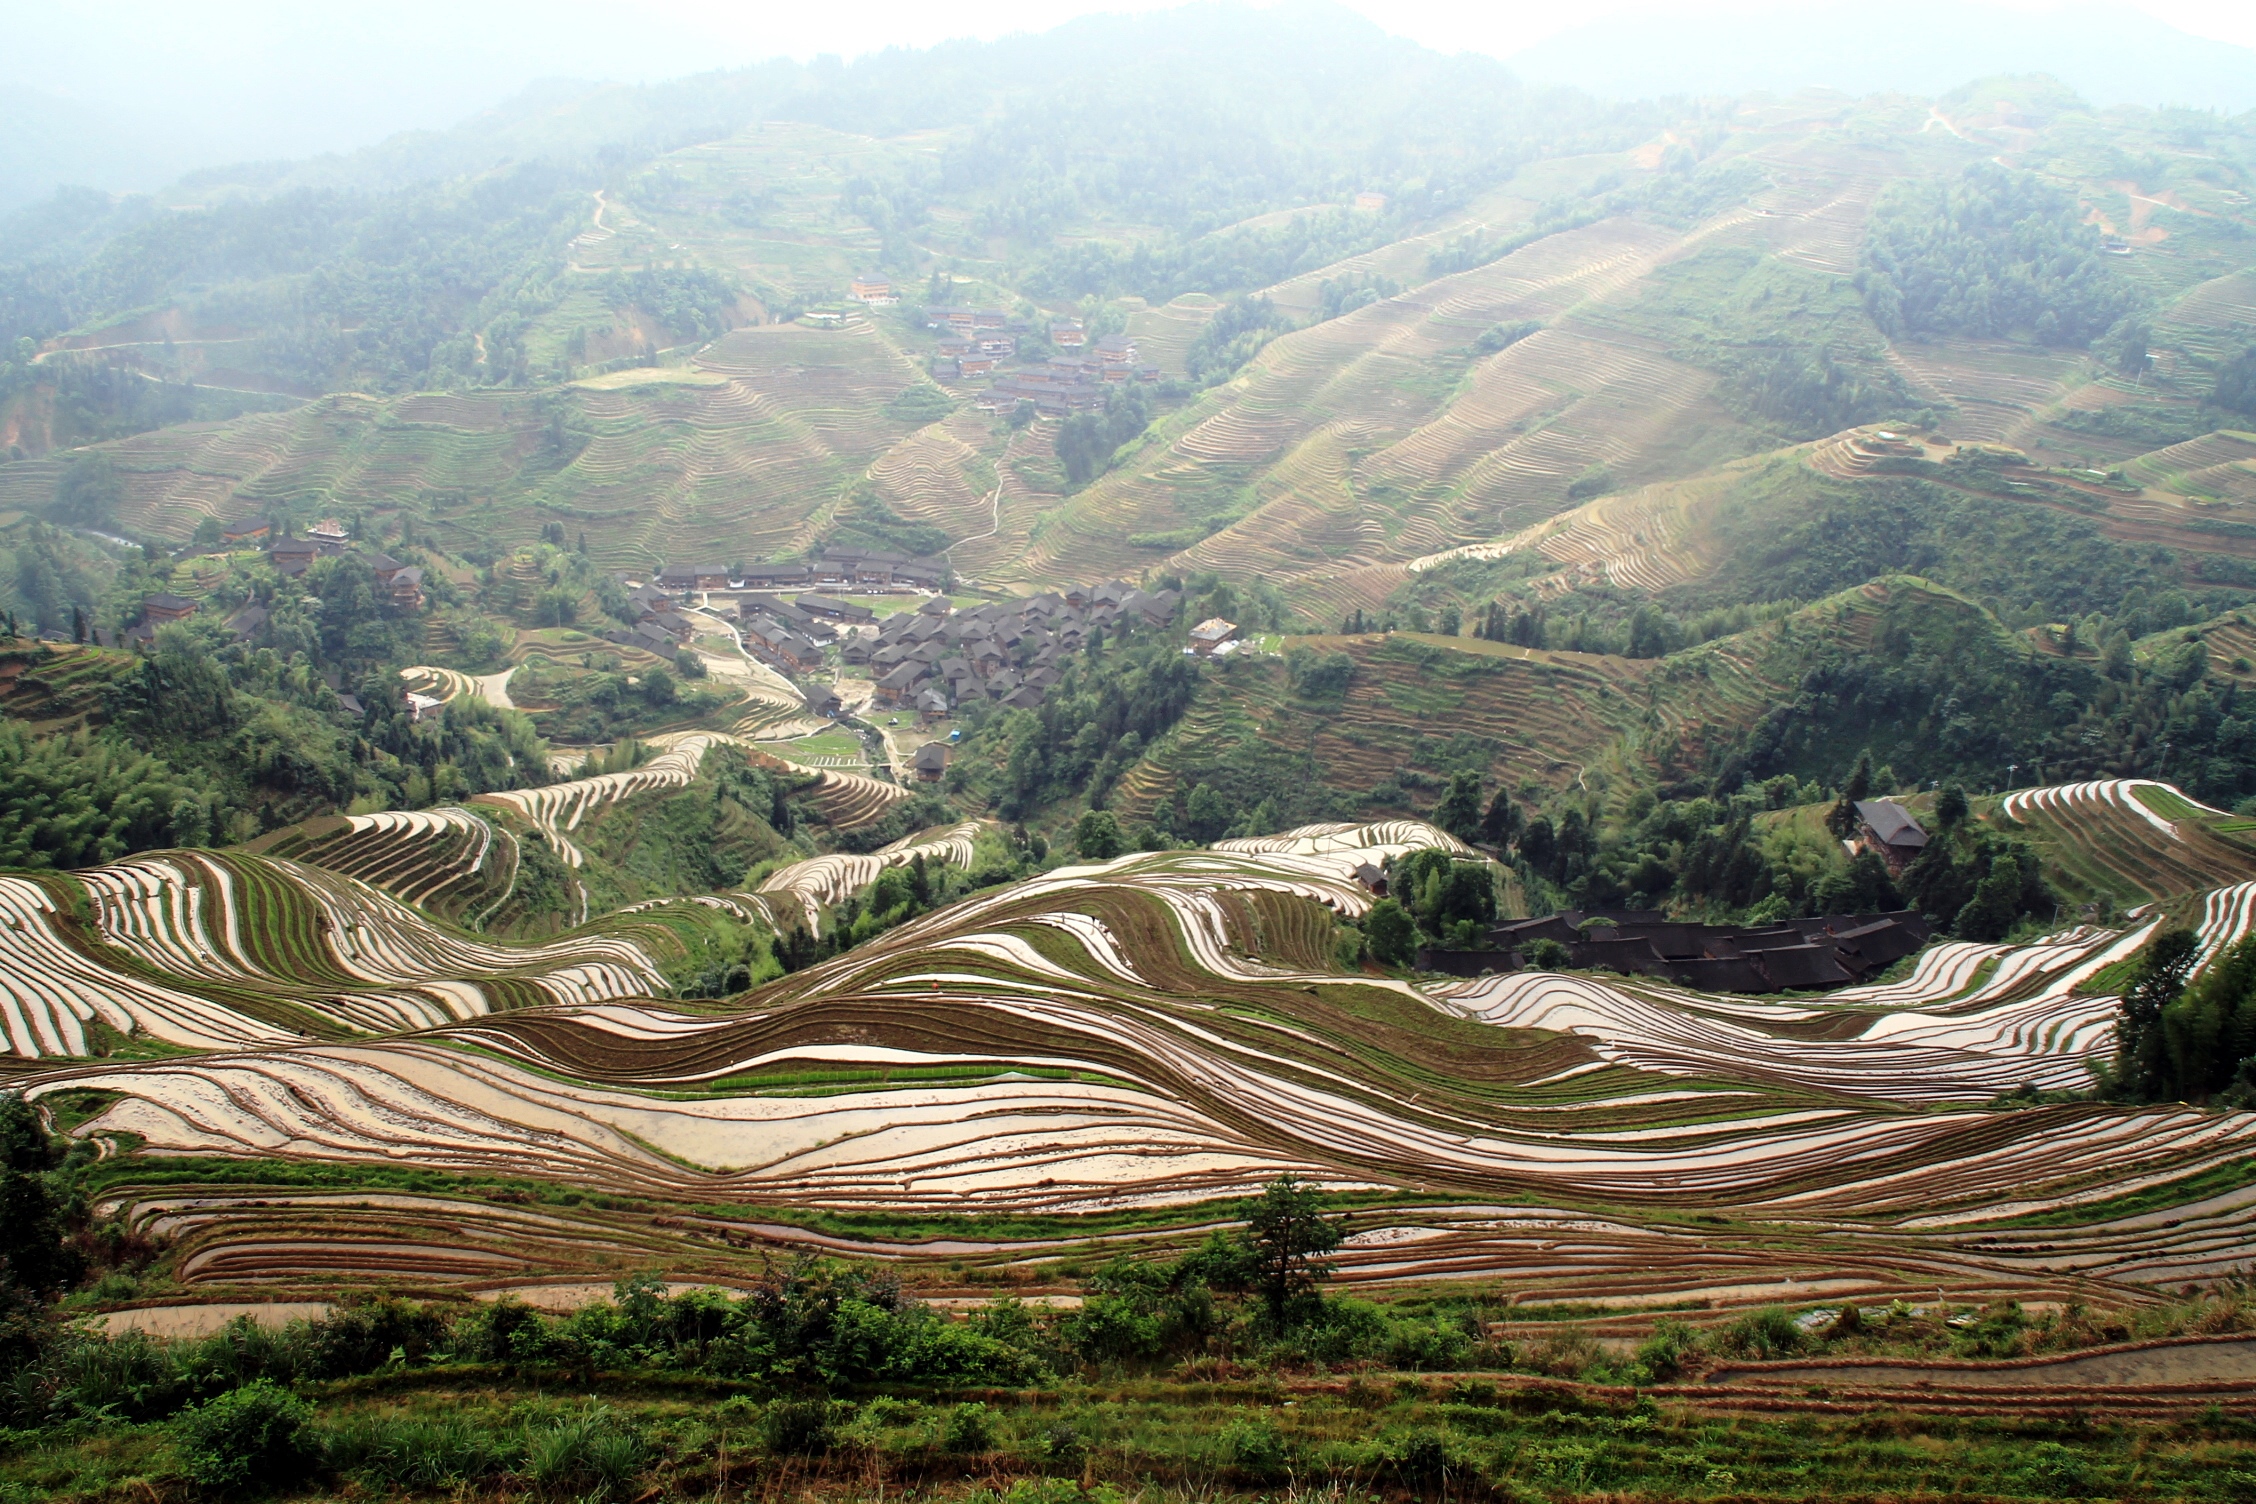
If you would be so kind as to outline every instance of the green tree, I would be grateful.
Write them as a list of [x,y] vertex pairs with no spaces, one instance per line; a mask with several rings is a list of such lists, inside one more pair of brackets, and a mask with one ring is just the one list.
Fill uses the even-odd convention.
[[2199,941],[2193,929],[2177,925],[2159,932],[2141,951],[2129,987],[2119,1008],[2117,1035],[2118,1055],[2117,1078],[2118,1088],[2135,1099],[2152,1100],[2166,1095],[2173,1084],[2166,1037],[2160,1025],[2165,1010],[2182,996],[2198,955]]
[[1481,834],[1480,781],[1477,774],[1461,771],[1452,775],[1450,787],[1435,809],[1433,822],[1460,840],[1472,841]]
[[1220,838],[1233,819],[1233,812],[1227,800],[1211,783],[1201,782],[1192,789],[1185,802],[1185,813],[1191,838],[1202,843]]
[[2019,916],[2022,882],[2018,864],[2003,858],[1992,861],[1988,872],[1976,887],[1973,895],[1954,917],[1952,933],[1962,939],[1986,942],[2002,940]]
[[[1821,913],[1840,914],[1883,912],[1900,907],[1903,899],[1879,854],[1868,850],[1856,854],[1844,868],[1828,874],[1812,889],[1812,906]],[[2013,876],[2007,887],[2007,901],[2011,906],[2007,926],[2019,911],[2018,868],[2009,861],[2002,863]]]
[[1125,837],[1114,814],[1107,810],[1092,810],[1083,814],[1075,826],[1075,845],[1077,854],[1083,861],[1107,861],[1117,857],[1126,849]]
[[1553,971],[1563,969],[1572,962],[1571,951],[1564,943],[1543,936],[1532,941],[1524,948],[1523,956],[1528,970]]
[[1364,927],[1371,955],[1383,965],[1408,965],[1414,958],[1418,942],[1417,926],[1409,911],[1392,897],[1378,900],[1366,918]]
[[2161,1025],[2171,1079],[2168,1096],[2204,1101],[2232,1084],[2237,1069],[2256,1055],[2256,937],[2244,937],[2218,954],[2186,988],[2183,996],[2163,1007]]
[[2107,635],[2102,646],[2102,666],[2108,677],[2122,679],[2127,677],[2133,662],[2133,649],[2131,639],[2126,630],[2118,628]]
[[19,1292],[37,1298],[48,1297],[75,1283],[83,1270],[83,1260],[69,1240],[69,1224],[64,1201],[48,1178],[59,1157],[34,1108],[15,1092],[0,1098],[0,1292]]
[[2215,406],[2247,415],[2256,415],[2256,343],[2244,347],[2226,360],[2219,368],[2209,400]]
[[2143,319],[2126,314],[2094,342],[2093,352],[2118,374],[2135,377],[2142,375],[2151,365],[2149,348],[2152,337],[2151,326]]
[[1499,787],[1491,799],[1480,822],[1479,839],[1491,846],[1501,848],[1509,843],[1517,829],[1519,817],[1506,789]]
[[1848,840],[1857,830],[1858,820],[1855,804],[1866,799],[1870,791],[1872,770],[1869,751],[1861,753],[1839,798],[1827,814],[1827,829],[1838,839]]
[[2047,345],[2082,349],[2137,310],[2141,294],[2109,262],[2075,198],[2037,175],[1984,162],[1969,167],[1957,182],[1900,178],[1881,193],[1871,209],[1856,280],[1873,320],[1888,334],[1958,334],[1987,339],[2025,335]]
[[107,452],[97,450],[83,454],[71,463],[58,482],[52,512],[57,522],[90,529],[110,529],[116,527],[118,513],[125,499],[124,483]]
[[1938,797],[1935,808],[1935,817],[1939,826],[1946,831],[1952,831],[1967,818],[1970,812],[1970,804],[1964,788],[1954,783],[1944,788]]
[[1319,1284],[1329,1279],[1334,1269],[1326,1257],[1339,1247],[1343,1235],[1337,1222],[1323,1216],[1321,1194],[1287,1174],[1268,1185],[1247,1219],[1246,1236],[1254,1254],[1253,1284],[1265,1303],[1270,1320],[1278,1330],[1289,1330],[1306,1311]]

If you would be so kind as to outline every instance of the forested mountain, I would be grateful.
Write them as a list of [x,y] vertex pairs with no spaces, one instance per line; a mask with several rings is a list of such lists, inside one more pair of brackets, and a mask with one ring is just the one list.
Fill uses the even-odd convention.
[[[1338,9],[1089,18],[1009,41],[758,67],[647,86],[548,86],[456,128],[341,157],[205,171],[141,199],[68,192],[0,226],[0,285],[11,608],[27,628],[127,630],[148,592],[189,582],[211,608],[288,606],[297,586],[163,556],[253,517],[285,535],[326,516],[428,566],[423,604],[356,666],[595,676],[541,689],[536,716],[573,743],[646,719],[589,700],[603,667],[530,647],[524,633],[631,627],[608,575],[706,555],[738,569],[849,546],[944,551],[960,577],[1005,594],[1106,578],[1186,584],[1207,610],[1276,631],[1434,627],[1536,650],[1664,661],[1889,574],[1925,577],[2051,653],[2137,663],[2136,643],[2230,619],[2256,578],[2241,369],[2256,359],[2244,189],[2253,143],[2238,121],[2091,108],[2042,79],[1977,82],[1938,100],[1623,103],[1525,88],[1490,61],[1430,54]],[[2024,689],[1986,681],[1936,724],[2015,725],[2018,740],[1923,733],[1897,755],[1906,777],[1995,780],[2007,765],[2150,772],[2164,741],[2209,798],[2256,791],[2234,739],[2236,679],[2217,661],[2172,691],[2066,682],[2001,722]],[[1002,716],[973,736],[960,786],[1019,814],[1106,802],[1116,784],[1188,820],[1170,726],[1180,708],[1092,751],[1054,709],[1037,734]],[[1675,753],[1644,747],[1629,778],[1834,777],[1925,676],[1893,642],[1793,670],[1797,698],[1859,706],[1851,732],[1745,726]],[[1306,814],[1417,802],[1416,760],[1379,793],[1322,779],[1284,801]],[[1571,760],[1496,743],[1452,755],[1487,779],[1551,786]],[[1241,775],[1197,753],[1234,827],[1262,805],[1252,742]],[[977,308],[1003,325],[998,369],[979,377],[957,357]],[[1111,340],[1118,383],[1072,363]],[[257,637],[289,660],[282,612]],[[356,774],[334,802],[373,797]]]

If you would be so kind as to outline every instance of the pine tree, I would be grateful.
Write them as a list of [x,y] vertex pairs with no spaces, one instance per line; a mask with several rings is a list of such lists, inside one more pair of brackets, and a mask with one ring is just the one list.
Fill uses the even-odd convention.
[[2198,955],[2198,938],[2191,928],[2175,927],[2158,933],[2141,952],[2131,982],[2118,1011],[2118,1080],[2120,1089],[2135,1098],[2151,1099],[2165,1094],[2170,1084],[2170,1061],[2162,1021],[2163,1011],[2181,997]]
[[1479,778],[1473,773],[1461,772],[1453,774],[1450,789],[1435,808],[1434,823],[1460,839],[1468,839],[1479,834],[1481,826],[1481,807],[1479,797]]
[[1827,828],[1837,839],[1848,840],[1857,829],[1858,819],[1855,804],[1866,799],[1870,791],[1871,768],[1869,751],[1861,754],[1839,798],[1827,815]]
[[1500,848],[1507,845],[1515,832],[1518,822],[1518,815],[1507,790],[1499,787],[1490,802],[1480,824],[1480,838],[1489,845]]

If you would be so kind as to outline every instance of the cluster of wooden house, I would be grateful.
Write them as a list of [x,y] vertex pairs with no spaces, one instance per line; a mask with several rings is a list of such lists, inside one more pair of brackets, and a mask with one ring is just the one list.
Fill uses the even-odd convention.
[[634,619],[632,626],[607,629],[601,634],[605,640],[621,645],[636,647],[670,661],[676,660],[681,646],[693,633],[693,622],[676,608],[676,598],[654,585],[647,583],[629,585],[621,576],[614,579],[626,589],[627,602]]
[[[1042,363],[1012,368],[999,374],[975,402],[984,411],[1009,411],[1023,401],[1049,416],[1103,409],[1111,387],[1133,380],[1157,381],[1158,367],[1137,363],[1137,346],[1125,335],[1110,335],[1097,340],[1092,354],[1054,354]],[[963,376],[992,372],[993,365],[976,372],[958,366]],[[952,379],[947,372],[935,369],[942,380]]]
[[1057,320],[1049,324],[1049,343],[1055,352],[1039,363],[1005,366],[1021,353],[1021,341],[1033,332],[1025,322],[1010,320],[1003,310],[944,306],[927,309],[927,326],[941,333],[930,367],[934,379],[955,384],[990,379],[993,385],[977,400],[982,410],[1008,411],[1024,400],[1051,416],[1103,408],[1109,386],[1131,380],[1157,381],[1158,367],[1138,362],[1135,342],[1124,334],[1105,335],[1092,342],[1080,320]]
[[263,521],[247,521],[222,530],[224,538],[231,542],[268,539],[267,553],[270,564],[283,576],[293,578],[304,575],[318,558],[338,556],[358,551],[376,577],[378,588],[387,594],[398,608],[420,610],[424,603],[423,572],[419,566],[408,565],[380,551],[355,550],[348,528],[339,519],[329,518],[311,524],[303,538],[270,539],[271,527]]
[[1182,606],[1178,591],[1146,592],[1117,580],[1102,585],[989,604],[956,613],[936,598],[915,612],[890,615],[872,635],[857,635],[841,648],[847,663],[866,663],[875,680],[875,698],[883,706],[913,709],[926,721],[946,717],[967,701],[984,701],[1021,709],[1040,705],[1061,678],[1061,658],[1082,649],[1092,632],[1122,624],[1163,625],[1172,621]]
[[794,589],[843,589],[861,593],[927,592],[944,589],[952,578],[946,559],[881,550],[830,548],[820,558],[809,562],[733,565],[713,563],[669,564],[658,573],[654,588],[675,597],[707,591],[764,591]]

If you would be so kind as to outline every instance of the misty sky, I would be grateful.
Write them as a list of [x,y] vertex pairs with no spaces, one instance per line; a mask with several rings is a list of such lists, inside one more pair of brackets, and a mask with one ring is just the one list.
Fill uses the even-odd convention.
[[[446,127],[544,77],[648,81],[786,55],[803,57],[1047,28],[1075,14],[1164,8],[1177,0],[986,0],[967,6],[886,0],[832,6],[705,0],[332,0],[310,6],[298,0],[57,0],[17,2],[0,53],[0,105],[47,98],[102,112],[139,141],[171,140],[178,154],[213,162],[259,156],[299,157],[372,143],[399,129]],[[1780,9],[1779,0],[1714,0],[1653,6],[1649,0],[1584,0],[1568,7],[1549,0],[1345,0],[1388,29],[1438,49],[1479,51],[1506,58],[1565,29],[1582,28],[1583,69],[1608,56],[1612,37],[1587,35],[1594,21],[1634,38],[1652,17],[1738,16]],[[2138,10],[2199,37],[2256,48],[2256,4],[2246,0],[2126,0]],[[1902,6],[1874,3],[1874,24],[1906,48],[1951,47],[1928,26],[1904,25]],[[56,131],[81,130],[81,116],[58,109]],[[2037,0],[1994,0],[2020,11],[2043,11]],[[1718,78],[1721,93],[1751,86],[1747,78]],[[1865,89],[1894,83],[1856,79],[1835,85]],[[2256,55],[2235,58],[2256,78]],[[1806,17],[1812,5],[1785,8]]]

